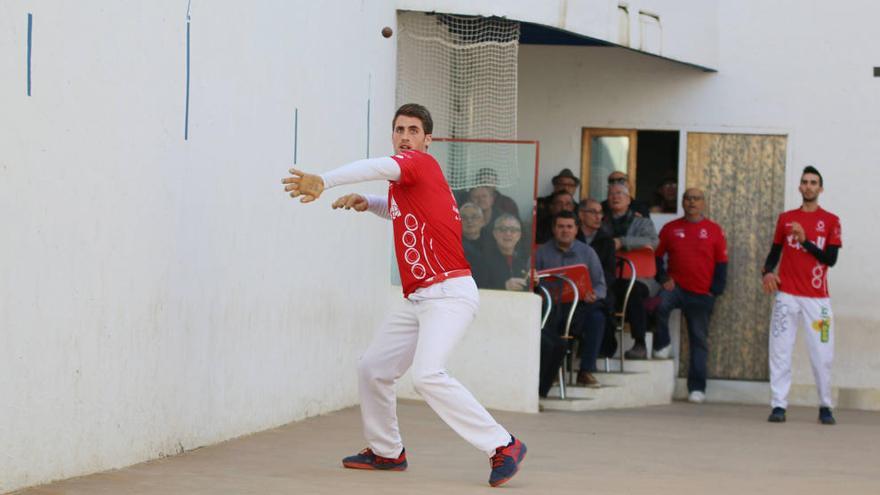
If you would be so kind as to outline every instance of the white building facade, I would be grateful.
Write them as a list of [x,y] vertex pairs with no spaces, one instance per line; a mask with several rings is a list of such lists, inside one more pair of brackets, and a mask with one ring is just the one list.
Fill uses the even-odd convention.
[[[541,141],[540,195],[560,168],[579,166],[583,127],[674,129],[680,131],[762,133],[787,136],[784,207],[798,206],[797,180],[803,164],[814,163],[823,171],[827,188],[821,204],[842,218],[845,245],[830,278],[838,334],[834,381],[852,407],[880,408],[880,335],[872,309],[880,267],[873,254],[872,216],[877,202],[869,187],[880,148],[880,34],[871,23],[880,13],[874,2],[766,1],[627,1],[625,23],[618,1],[457,1],[231,2],[155,2],[135,4],[90,0],[69,4],[11,0],[0,4],[0,215],[4,233],[0,261],[0,492],[132,464],[213,443],[357,404],[355,363],[398,290],[390,284],[390,226],[378,219],[331,212],[326,199],[309,207],[293,203],[283,192],[279,181],[293,164],[319,172],[358,158],[391,152],[389,126],[395,103],[395,39],[379,36],[382,26],[396,27],[397,9],[504,17],[558,29],[615,46],[520,46],[518,138]],[[490,408],[537,412],[539,298],[533,295],[483,291],[483,311],[450,367]],[[521,375],[512,378],[485,373],[512,352],[524,356]],[[812,387],[805,348],[796,353],[795,386]],[[380,193],[382,183],[340,189]]]

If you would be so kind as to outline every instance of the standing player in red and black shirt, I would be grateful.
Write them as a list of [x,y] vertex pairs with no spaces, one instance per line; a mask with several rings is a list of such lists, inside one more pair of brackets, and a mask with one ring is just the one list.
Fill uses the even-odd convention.
[[[680,308],[687,322],[688,338],[690,353],[687,384],[690,402],[701,403],[705,401],[707,370],[709,324],[716,297],[721,295],[725,288],[728,261],[726,240],[722,227],[704,216],[705,200],[704,192],[696,187],[685,190],[682,200],[685,216],[668,223],[660,230],[658,247],[655,253],[658,268],[656,280],[662,285],[661,301],[657,309],[657,328],[654,341],[654,357],[663,359],[670,358],[671,348],[668,326],[669,315],[673,309]],[[663,256],[668,254],[668,271],[663,269]]]
[[[823,191],[823,178],[815,167],[807,166],[802,172],[799,189],[804,202],[800,208],[784,212],[778,218],[772,247],[764,266],[763,286],[766,293],[777,292],[770,326],[769,355],[772,412],[768,419],[771,422],[784,422],[787,397],[791,383],[791,362],[797,329],[801,321],[805,324],[812,368],[820,401],[819,421],[824,424],[836,424],[832,412],[831,368],[833,359],[834,331],[827,280],[827,270],[837,262],[838,249],[842,246],[840,221],[837,216],[820,208],[818,198]],[[777,274],[773,272],[782,255],[782,260]]]
[[359,363],[358,368],[363,428],[369,446],[358,454],[342,459],[346,468],[406,470],[407,460],[398,427],[394,384],[411,366],[414,386],[432,409],[463,438],[490,457],[490,485],[497,486],[509,480],[516,473],[527,447],[501,427],[465,387],[446,372],[447,358],[474,318],[479,306],[478,291],[463,251],[461,218],[452,193],[438,163],[426,152],[432,138],[433,123],[428,109],[416,104],[406,104],[398,109],[393,119],[392,140],[396,154],[391,157],[360,160],[317,176],[291,168],[292,177],[282,180],[292,197],[300,197],[303,203],[314,202],[326,188],[373,180],[388,180],[388,197],[354,194],[342,195],[331,207],[371,212],[392,221],[396,254],[405,300],[385,321]]

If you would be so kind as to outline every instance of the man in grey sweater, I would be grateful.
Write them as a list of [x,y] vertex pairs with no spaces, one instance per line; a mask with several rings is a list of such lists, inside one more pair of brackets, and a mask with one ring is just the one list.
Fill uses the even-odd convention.
[[[627,184],[618,183],[610,186],[608,200],[611,212],[603,221],[605,230],[613,237],[616,251],[627,251],[647,247],[654,250],[658,243],[658,236],[652,220],[636,215],[630,208],[631,197]],[[632,335],[635,342],[632,348],[624,354],[626,359],[647,359],[647,349],[645,343],[645,337],[647,329],[647,317],[644,302],[649,295],[648,287],[644,282],[636,280],[627,306],[626,319],[630,322]],[[612,287],[617,303],[622,303],[629,281],[618,277]]]
[[[591,247],[575,239],[578,231],[575,213],[568,211],[561,211],[553,219],[553,238],[539,247],[536,252],[535,266],[537,270],[580,264],[586,265],[589,271],[593,291],[585,295],[578,304],[572,324],[571,333],[581,339],[581,361],[577,384],[592,387],[600,387],[599,382],[592,374],[595,370],[598,353],[604,334],[605,316],[604,303],[607,293],[603,268],[597,254]],[[559,367],[565,344],[559,336],[563,333],[566,316],[570,310],[570,304],[556,305],[555,318],[546,325],[542,332],[542,352],[541,375],[539,392],[545,396]]]

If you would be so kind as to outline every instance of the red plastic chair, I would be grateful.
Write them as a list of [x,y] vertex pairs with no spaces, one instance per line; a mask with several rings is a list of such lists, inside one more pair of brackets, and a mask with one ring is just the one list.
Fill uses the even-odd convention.
[[656,263],[654,250],[647,247],[626,251],[617,251],[616,256],[630,260],[634,266],[636,277],[632,275],[632,267],[626,263],[623,266],[623,270],[619,275],[623,279],[636,278],[650,278],[656,276]]
[[[551,311],[554,298],[559,304],[572,303],[583,300],[593,289],[588,268],[582,264],[559,267],[537,271],[537,277],[539,281],[554,278],[563,281],[561,288],[556,288],[552,291],[543,285],[538,286],[547,301],[545,313],[542,317],[542,330],[546,323]],[[568,364],[571,347],[568,343],[573,339],[570,334],[570,328],[577,304],[572,304],[566,321],[563,339],[567,341],[566,350],[562,365],[559,370],[560,398],[565,400],[566,396],[564,371]]]
[[[623,336],[625,325],[625,316],[630,297],[637,278],[648,278],[656,276],[656,263],[653,248],[644,247],[638,249],[616,252],[617,262],[617,278],[629,281],[620,312],[616,313],[618,338],[620,347],[620,372],[624,373],[624,363]],[[609,370],[608,358],[606,358],[606,371]]]

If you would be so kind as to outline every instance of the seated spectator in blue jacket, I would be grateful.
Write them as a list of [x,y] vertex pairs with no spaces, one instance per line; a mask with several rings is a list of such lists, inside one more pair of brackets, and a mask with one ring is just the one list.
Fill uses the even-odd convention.
[[[536,269],[540,270],[578,264],[584,265],[588,268],[593,290],[577,303],[570,333],[580,339],[580,368],[577,384],[592,387],[601,386],[592,373],[596,370],[596,363],[600,346],[605,332],[605,309],[603,302],[607,294],[603,267],[596,253],[591,247],[576,239],[578,228],[575,213],[568,211],[561,211],[553,218],[553,238],[539,247],[536,253]],[[546,396],[560,365],[559,345],[571,303],[556,305],[555,318],[551,318],[542,331],[542,356],[539,394]]]
[[527,242],[522,245],[522,225],[518,217],[506,213],[500,215],[494,222],[492,228],[492,235],[495,242],[488,247],[484,254],[486,281],[485,288],[524,291],[528,289],[529,253],[529,246]]

